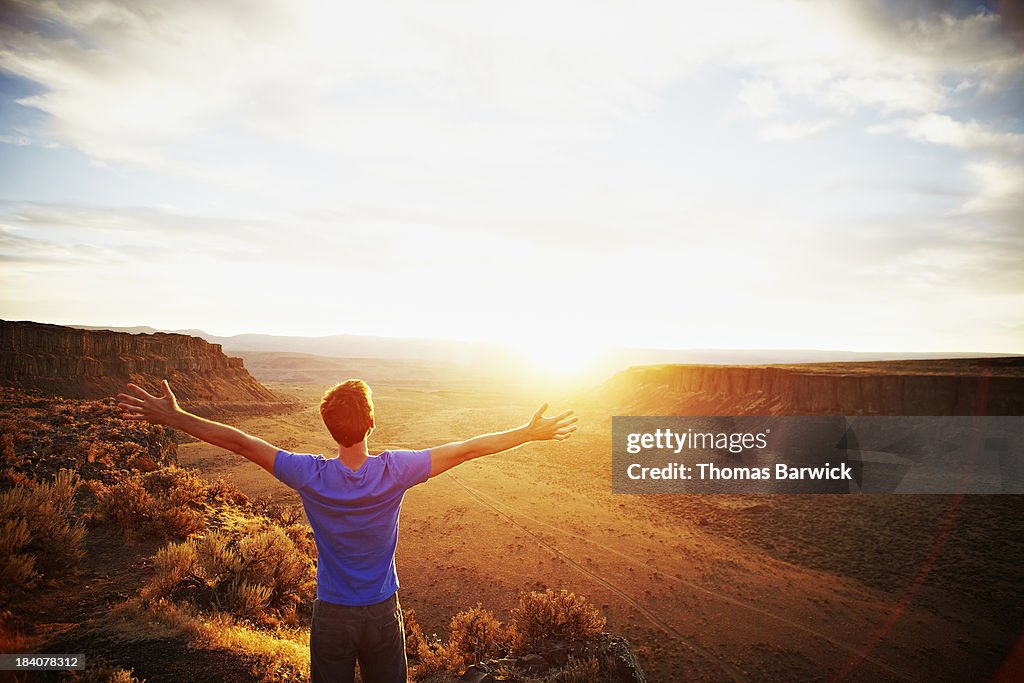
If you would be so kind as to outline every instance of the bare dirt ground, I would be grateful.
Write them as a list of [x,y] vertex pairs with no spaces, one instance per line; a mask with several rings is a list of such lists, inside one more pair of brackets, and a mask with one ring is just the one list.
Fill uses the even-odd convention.
[[[1020,680],[1020,660],[1009,656],[1020,633],[1024,588],[1021,500],[1017,497],[953,501],[950,497],[632,496],[610,494],[610,416],[581,392],[574,403],[581,416],[581,431],[566,443],[531,444],[512,452],[471,462],[409,491],[404,504],[397,558],[403,605],[414,608],[426,632],[445,633],[450,616],[479,602],[506,620],[520,591],[562,587],[586,596],[608,616],[608,630],[628,637],[651,681],[820,680],[879,681]],[[378,427],[371,440],[371,450],[426,447],[520,424],[545,399],[560,411],[568,396],[480,386],[454,378],[435,389],[379,371],[373,379]],[[326,383],[268,382],[274,391],[304,406],[291,414],[240,419],[236,425],[291,451],[331,454],[334,446],[318,415],[317,403]],[[226,476],[247,494],[298,503],[298,495],[246,460],[199,442],[180,446],[179,462],[200,468],[208,477]]]

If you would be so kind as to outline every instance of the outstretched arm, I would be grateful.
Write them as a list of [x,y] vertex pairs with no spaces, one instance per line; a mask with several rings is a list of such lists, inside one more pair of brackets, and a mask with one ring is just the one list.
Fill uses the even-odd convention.
[[430,449],[431,459],[430,477],[438,475],[460,464],[476,458],[494,454],[517,447],[531,441],[548,440],[563,440],[568,438],[576,431],[578,418],[573,416],[574,411],[568,410],[554,417],[544,419],[543,414],[549,406],[545,403],[535,413],[527,424],[510,430],[482,435],[465,441],[449,443]]
[[201,440],[244,456],[273,474],[275,458],[279,449],[265,441],[230,426],[194,415],[179,407],[167,381],[163,380],[163,396],[154,396],[135,384],[127,384],[125,393],[118,394],[119,408],[127,412],[123,417],[128,420],[147,421],[179,429]]

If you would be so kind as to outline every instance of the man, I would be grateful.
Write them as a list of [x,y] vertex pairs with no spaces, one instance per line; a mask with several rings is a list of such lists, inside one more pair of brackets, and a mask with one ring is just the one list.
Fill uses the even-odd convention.
[[549,419],[543,416],[548,404],[541,406],[524,426],[422,450],[391,450],[370,456],[366,442],[375,425],[371,390],[362,380],[348,380],[325,392],[320,405],[321,417],[339,447],[337,457],[287,452],[233,427],[193,415],[179,407],[166,379],[158,397],[131,383],[117,398],[128,420],[144,420],[177,428],[197,438],[247,457],[299,493],[313,531],[318,551],[317,594],[312,616],[310,644],[312,681],[319,682],[353,681],[358,660],[364,683],[405,683],[407,676],[403,617],[397,594],[399,585],[394,562],[401,502],[407,489],[469,460],[505,451],[532,441],[568,439],[577,428],[571,409]]

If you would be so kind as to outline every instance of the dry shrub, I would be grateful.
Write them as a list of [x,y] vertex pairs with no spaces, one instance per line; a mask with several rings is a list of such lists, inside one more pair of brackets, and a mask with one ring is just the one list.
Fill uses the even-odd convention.
[[20,552],[32,541],[26,520],[18,518],[5,520],[0,527],[0,586],[14,588],[28,588],[34,585],[38,575],[35,569],[35,556],[28,552]]
[[301,504],[289,504],[279,505],[272,505],[267,511],[267,516],[274,521],[283,527],[302,522],[304,518],[303,509]]
[[240,506],[247,504],[249,501],[248,497],[230,482],[222,477],[219,477],[208,485],[208,494],[211,499],[222,502],[229,503],[233,505]]
[[189,577],[196,575],[197,555],[195,545],[191,543],[170,543],[156,553],[154,560],[155,575],[146,590],[150,593],[156,595],[166,595],[183,581]]
[[30,488],[34,487],[35,483],[34,479],[28,474],[18,470],[13,467],[7,466],[0,473],[0,477],[2,477],[3,483],[10,487],[25,487]]
[[221,532],[212,532],[184,543],[170,543],[157,553],[154,560],[155,575],[142,593],[146,599],[163,597],[186,598],[199,605],[232,612],[237,615],[272,624],[279,619],[297,626],[296,604],[313,600],[316,588],[315,570],[311,559],[294,545],[284,530],[275,525],[255,533],[238,533],[234,536]]
[[148,491],[165,499],[173,506],[200,506],[205,503],[208,495],[208,485],[195,469],[184,468],[174,465],[146,473],[142,477],[143,484]]
[[582,640],[597,637],[605,627],[606,619],[585,598],[564,590],[556,592],[549,588],[544,592],[521,593],[518,607],[513,610],[518,650],[548,639],[573,640]]
[[4,462],[14,464],[17,462],[15,448],[15,434],[11,431],[5,430],[0,439],[0,457]]
[[311,598],[315,593],[315,577],[312,563],[309,556],[296,546],[284,530],[277,526],[272,526],[259,534],[244,536],[238,544],[238,552],[242,559],[245,577],[260,585],[267,586],[271,591],[267,602],[277,610],[294,597],[302,597]]
[[405,633],[406,653],[408,658],[418,658],[421,652],[429,648],[428,646],[421,627],[415,617],[415,610],[410,608],[403,610],[403,620]]
[[600,666],[597,658],[592,656],[586,659],[579,659],[569,655],[567,663],[559,670],[544,677],[543,682],[548,683],[592,683],[599,680]]
[[443,673],[458,676],[466,666],[466,657],[448,642],[426,646],[419,654],[419,663],[416,669],[417,679]]
[[449,642],[471,662],[497,657],[506,652],[510,643],[510,631],[496,619],[491,611],[482,609],[479,603],[476,607],[456,614],[450,622],[451,633]]
[[126,536],[130,536],[132,531],[139,530],[140,526],[150,524],[155,503],[137,475],[122,473],[110,486],[98,481],[87,482],[87,486],[96,498],[97,504],[93,514],[96,518],[122,528]]
[[312,530],[308,524],[300,523],[295,523],[283,528],[285,533],[297,549],[308,557],[315,560],[317,557],[317,549],[315,539]]
[[80,484],[77,473],[63,468],[52,481],[32,482],[30,486],[16,486],[0,494],[0,573],[7,579],[0,584],[0,593],[8,597],[21,588],[29,587],[37,578],[54,579],[74,569],[83,555],[84,527],[74,522],[74,500]]
[[97,500],[94,518],[121,528],[128,540],[138,533],[151,533],[165,539],[186,538],[205,529],[204,509],[208,492],[207,485],[195,470],[173,466],[142,474],[123,470],[117,473],[112,484],[92,481],[87,484]]
[[246,581],[241,581],[228,592],[232,600],[234,611],[243,616],[257,619],[261,617],[269,604],[273,593],[272,586],[253,583]]
[[37,638],[26,635],[22,629],[14,625],[12,612],[3,610],[0,614],[0,653],[19,653],[32,652],[35,647],[39,642]]
[[204,530],[207,523],[202,512],[189,508],[165,507],[154,512],[153,526],[163,538],[187,538]]
[[[479,603],[476,607],[458,613],[452,617],[450,624],[450,636],[446,642],[427,645],[417,623],[415,627],[419,632],[418,640],[414,635],[416,649],[414,655],[421,661],[416,674],[423,676],[444,672],[450,674],[458,674],[469,664],[507,654],[512,637],[510,630],[498,621],[490,611],[482,609]],[[410,648],[410,627],[406,625],[407,653]]]

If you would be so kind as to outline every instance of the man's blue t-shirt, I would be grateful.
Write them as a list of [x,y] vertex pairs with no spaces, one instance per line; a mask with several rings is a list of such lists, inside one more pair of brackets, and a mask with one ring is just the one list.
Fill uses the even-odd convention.
[[430,451],[385,451],[376,456],[369,456],[359,470],[353,472],[337,458],[328,459],[321,455],[302,454],[279,450],[275,457],[274,476],[298,492],[314,534],[318,553],[317,596],[323,601],[345,605],[371,605],[389,598],[399,587],[394,557],[397,544],[400,507],[406,490],[430,477]]

